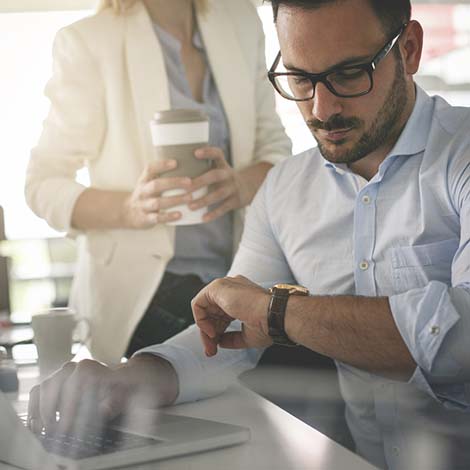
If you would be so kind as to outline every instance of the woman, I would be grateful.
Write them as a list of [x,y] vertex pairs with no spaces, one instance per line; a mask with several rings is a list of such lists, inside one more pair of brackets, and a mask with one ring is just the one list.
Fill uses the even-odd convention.
[[[79,239],[79,257],[70,302],[77,311],[92,319],[91,351],[98,360],[116,364],[124,354],[167,338],[191,323],[190,300],[205,283],[226,273],[239,238],[242,220],[240,210],[249,204],[271,165],[290,153],[290,145],[275,112],[273,95],[266,79],[263,34],[255,11],[248,0],[193,1],[189,0],[104,0],[97,14],[63,29],[57,36],[54,48],[54,73],[45,90],[52,104],[39,144],[32,152],[26,183],[27,201],[34,212],[59,231],[66,231]],[[148,124],[155,112],[173,108],[192,108],[204,111],[211,119],[209,147],[200,151],[198,157],[212,161],[212,169],[190,183],[165,177],[166,164],[155,160]],[[210,206],[203,225],[173,227],[165,224],[181,216],[171,208],[183,202],[193,209]],[[75,181],[76,171],[85,166],[89,169],[91,186],[85,187]],[[171,188],[186,188],[187,196],[165,198],[160,193]],[[209,184],[209,195],[201,200],[192,199],[192,191]]]

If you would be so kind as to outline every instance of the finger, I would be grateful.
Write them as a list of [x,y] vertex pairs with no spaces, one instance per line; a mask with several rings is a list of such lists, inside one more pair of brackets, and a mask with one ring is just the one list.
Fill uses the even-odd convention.
[[40,385],[40,398],[39,409],[42,423],[46,432],[54,432],[57,422],[57,411],[59,411],[63,387],[65,383],[69,380],[75,370],[76,364],[71,362],[64,365],[62,368],[47,379]]
[[182,218],[182,213],[178,211],[172,211],[170,212],[160,212],[156,214],[155,213],[151,214],[149,214],[149,216],[153,216],[156,222],[154,223],[158,224],[162,224],[174,222]]
[[42,432],[44,426],[41,418],[40,409],[40,386],[36,384],[31,390],[29,395],[28,410],[28,416],[27,420],[28,426],[33,433],[38,434]]
[[219,218],[229,212],[237,208],[236,201],[237,200],[233,197],[229,198],[224,203],[218,206],[214,210],[210,211],[203,216],[203,222],[208,223]]
[[201,208],[213,205],[221,202],[230,197],[235,191],[235,186],[227,184],[219,187],[211,191],[205,196],[194,201],[188,204],[188,207],[192,210],[197,210]]
[[187,177],[173,177],[171,178],[157,178],[152,180],[145,183],[140,194],[141,199],[149,198],[161,195],[164,192],[170,190],[179,189],[185,192],[192,191],[192,180]]
[[218,344],[221,348],[230,349],[246,349],[254,346],[247,343],[243,334],[241,331],[235,331],[233,332],[227,332],[220,336]]
[[195,322],[199,329],[207,335],[208,337],[213,338],[217,337],[217,330],[216,321],[212,318],[208,317],[204,318],[197,318],[197,320],[195,316]]
[[127,383],[123,388],[121,371],[118,370],[110,372],[109,380],[103,381],[100,388],[100,393],[98,407],[99,414],[103,417],[106,422],[109,422],[118,416],[126,410],[126,406],[129,400],[129,397],[132,393]]
[[226,180],[230,179],[232,174],[230,169],[212,169],[198,177],[194,178],[191,185],[190,191],[194,192],[198,189],[214,184],[219,183],[223,184]]
[[228,165],[228,164],[225,158],[225,155],[222,149],[218,147],[213,147],[208,146],[197,149],[195,152],[196,159],[208,160],[213,162],[218,167],[223,167]]
[[145,199],[142,203],[142,208],[146,213],[156,212],[177,206],[181,205],[185,205],[189,203],[193,200],[191,194],[186,194],[186,195],[166,197],[152,198]]
[[216,299],[217,293],[223,287],[226,282],[225,278],[220,278],[214,280],[207,285],[199,291],[196,295],[191,301],[191,306],[193,313],[194,319],[201,319],[207,317],[210,309],[216,310],[214,309],[220,310]]
[[177,167],[177,160],[161,160],[153,161],[147,165],[138,181],[144,182],[148,182],[156,178],[160,175],[166,172],[173,170]]
[[182,216],[181,212],[177,211],[170,212],[151,212],[147,213],[141,212],[139,215],[139,222],[138,227],[144,229],[151,228],[158,224],[162,224],[172,222],[179,220]]
[[213,338],[217,334],[214,322],[211,319],[208,314],[208,310],[210,307],[210,305],[205,297],[202,296],[197,299],[193,299],[192,306],[193,315],[195,322],[199,329],[205,333],[208,336]]
[[216,339],[215,338],[211,338],[204,333],[204,332],[200,330],[200,336],[204,347],[205,353],[207,357],[212,357],[217,354],[218,348],[218,343]]
[[209,300],[207,294],[209,290],[215,281],[213,281],[199,291],[196,295],[191,301],[191,306],[193,313],[194,318],[196,318],[195,315],[195,309],[198,309],[198,314],[200,313],[199,310],[205,310],[209,305]]
[[59,406],[60,418],[57,430],[59,433],[81,435],[86,427],[92,424],[95,426],[102,426],[103,420],[97,411],[98,396],[102,381],[107,379],[108,369],[100,363],[89,360],[79,362],[74,373],[63,387],[62,399]]
[[82,383],[83,379],[79,378],[75,375],[65,384],[64,384],[62,396],[58,408],[60,418],[56,427],[56,432],[62,434],[71,434],[74,426],[78,421],[83,419],[82,409],[81,404],[86,398],[88,392],[90,391],[82,389]]

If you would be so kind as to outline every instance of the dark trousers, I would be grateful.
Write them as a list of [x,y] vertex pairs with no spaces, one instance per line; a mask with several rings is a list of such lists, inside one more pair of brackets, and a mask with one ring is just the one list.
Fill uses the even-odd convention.
[[191,307],[191,301],[195,296],[206,284],[195,274],[183,275],[178,275],[168,272],[166,272],[143,317],[137,327],[132,337],[125,357],[129,357],[138,350],[151,345],[161,343],[185,329],[194,322]]

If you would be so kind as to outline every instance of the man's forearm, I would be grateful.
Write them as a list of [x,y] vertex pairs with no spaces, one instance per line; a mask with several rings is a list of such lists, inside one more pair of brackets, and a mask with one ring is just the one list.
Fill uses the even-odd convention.
[[288,303],[285,320],[286,334],[295,342],[322,354],[367,371],[397,380],[408,380],[412,375],[416,365],[394,322],[387,298],[373,298],[354,296],[335,296],[301,297],[291,296]]

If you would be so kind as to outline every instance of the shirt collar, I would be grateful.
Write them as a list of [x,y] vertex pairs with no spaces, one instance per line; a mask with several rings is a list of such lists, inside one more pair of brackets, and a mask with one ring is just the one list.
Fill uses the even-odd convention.
[[[411,114],[399,138],[385,160],[395,156],[411,156],[422,152],[425,148],[433,115],[432,111],[433,105],[433,99],[420,87],[415,84],[416,94],[416,100]],[[331,168],[339,174],[342,175],[346,173],[353,173],[346,164],[335,164],[328,161],[323,158],[325,167]]]
[[433,100],[423,89],[415,84],[416,94],[416,101],[412,112],[399,138],[394,146],[388,156],[411,156],[423,152],[425,148],[433,116]]

